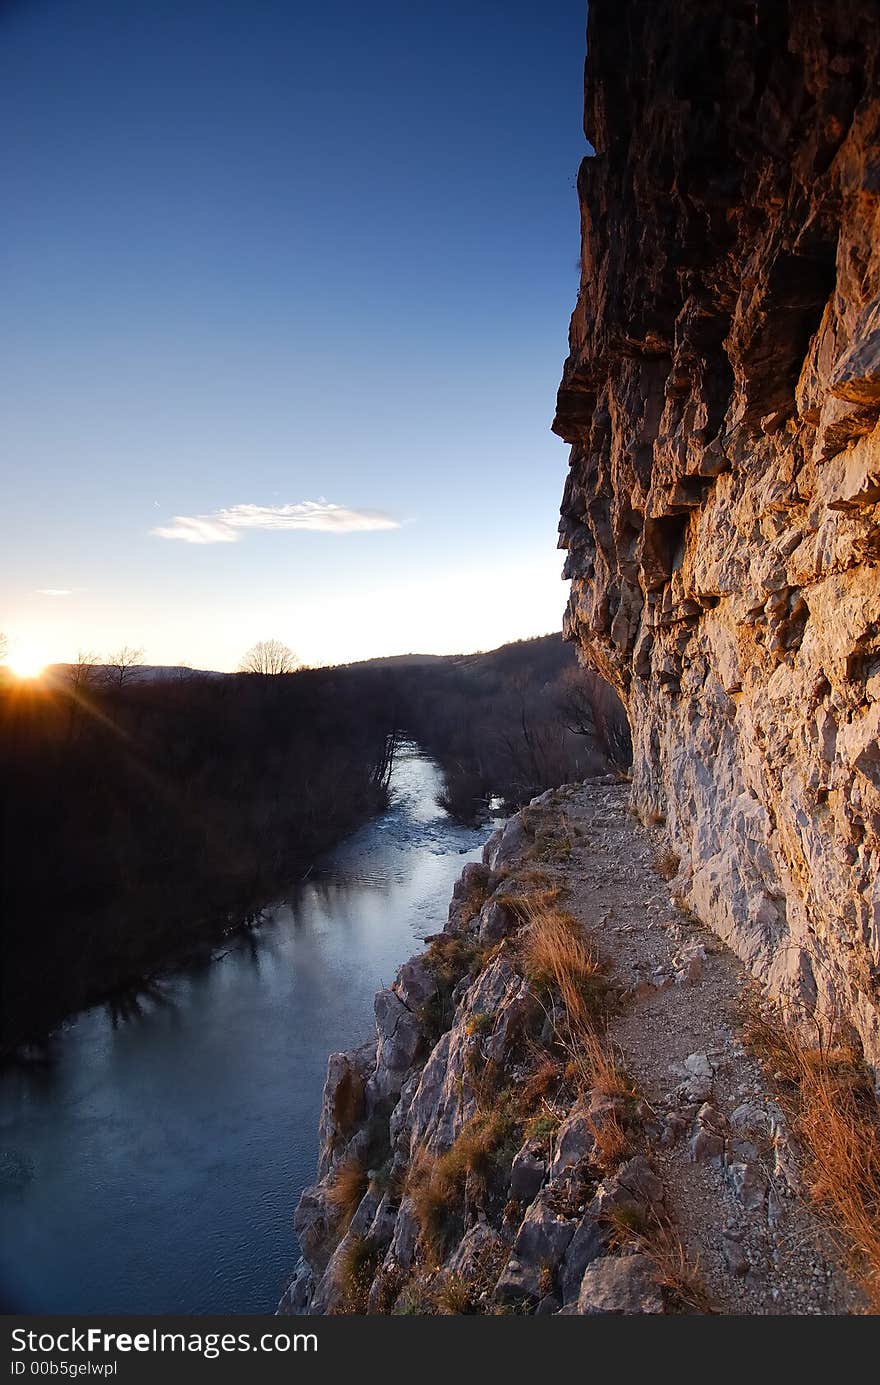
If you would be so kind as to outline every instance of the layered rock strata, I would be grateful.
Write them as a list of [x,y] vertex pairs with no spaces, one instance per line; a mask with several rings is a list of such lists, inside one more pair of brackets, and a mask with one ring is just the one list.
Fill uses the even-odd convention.
[[643,819],[664,820],[680,861],[679,892],[795,1014],[854,1025],[871,1060],[880,1061],[880,303],[880,100],[878,94],[879,5],[871,0],[745,0],[590,0],[584,129],[596,152],[579,169],[583,272],[553,430],[573,445],[559,531],[572,584],[565,631],[619,691],[629,711],[635,751],[633,801]]

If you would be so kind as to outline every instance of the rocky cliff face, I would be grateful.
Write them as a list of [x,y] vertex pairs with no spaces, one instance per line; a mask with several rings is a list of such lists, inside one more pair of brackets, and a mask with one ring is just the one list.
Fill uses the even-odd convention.
[[590,0],[585,130],[596,151],[579,170],[583,271],[554,428],[573,447],[560,528],[572,585],[566,633],[619,690],[629,710],[635,749],[633,798],[642,819],[664,819],[680,861],[678,890],[768,986],[801,1015],[836,1015],[855,1026],[871,1059],[880,1061],[880,429],[880,103],[877,83],[880,6],[873,0]]

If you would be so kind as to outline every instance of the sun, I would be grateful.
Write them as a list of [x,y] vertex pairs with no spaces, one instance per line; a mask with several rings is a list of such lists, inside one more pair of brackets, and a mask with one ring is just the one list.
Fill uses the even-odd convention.
[[6,663],[15,676],[21,679],[34,679],[40,677],[48,661],[44,656],[34,649],[23,648],[9,654]]

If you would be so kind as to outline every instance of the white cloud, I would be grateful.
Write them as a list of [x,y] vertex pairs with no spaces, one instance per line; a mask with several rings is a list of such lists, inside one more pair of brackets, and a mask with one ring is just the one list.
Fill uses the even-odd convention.
[[36,594],[54,598],[63,598],[68,597],[73,594],[75,589],[58,589],[50,588],[48,589],[38,589]]
[[400,527],[399,522],[383,512],[364,509],[352,509],[323,500],[276,506],[241,504],[206,515],[174,516],[170,525],[154,528],[151,533],[164,539],[174,539],[196,544],[208,544],[237,541],[242,530],[304,530],[337,533],[394,529]]

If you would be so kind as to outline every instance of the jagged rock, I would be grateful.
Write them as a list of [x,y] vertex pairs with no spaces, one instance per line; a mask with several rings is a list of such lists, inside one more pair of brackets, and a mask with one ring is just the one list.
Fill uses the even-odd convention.
[[324,1187],[319,1184],[303,1190],[294,1214],[294,1227],[306,1260],[316,1271],[322,1272],[328,1255],[323,1253],[332,1232],[334,1218],[324,1196]]
[[364,1113],[364,1098],[366,1082],[375,1065],[377,1045],[372,1041],[349,1053],[334,1053],[329,1056],[318,1122],[319,1154],[318,1179],[325,1177],[357,1127]]
[[484,850],[484,862],[494,873],[502,870],[504,866],[522,857],[532,842],[532,838],[524,824],[522,814],[518,813],[511,817],[501,831],[492,837]]
[[456,1249],[447,1262],[447,1270],[452,1274],[461,1276],[466,1282],[473,1282],[480,1279],[500,1257],[505,1249],[504,1243],[499,1235],[486,1222],[477,1222],[465,1232]]
[[706,1053],[692,1053],[685,1059],[684,1066],[689,1073],[694,1077],[711,1081],[714,1076],[714,1068]]
[[516,929],[518,920],[512,910],[494,900],[490,899],[481,911],[478,937],[481,944],[488,945],[496,943]]
[[742,1243],[742,1235],[725,1230],[722,1234],[722,1248],[725,1260],[732,1273],[737,1277],[744,1277],[749,1271],[750,1263]]
[[701,1130],[696,1133],[692,1139],[690,1145],[691,1158],[695,1162],[701,1161],[720,1162],[725,1152],[725,1143],[724,1138],[710,1131]]
[[511,1199],[522,1202],[531,1202],[543,1183],[547,1170],[546,1161],[527,1143],[519,1151],[512,1161],[509,1191]]
[[566,1250],[558,1275],[559,1291],[565,1305],[577,1300],[586,1267],[605,1253],[610,1239],[610,1228],[588,1212],[580,1220]]
[[696,1115],[696,1121],[698,1128],[691,1141],[690,1148],[691,1157],[695,1162],[704,1160],[720,1164],[726,1151],[729,1123],[724,1113],[710,1102],[705,1102],[699,1109]]
[[652,1261],[642,1254],[603,1256],[588,1266],[584,1274],[577,1303],[577,1313],[587,1315],[611,1314],[615,1315],[656,1314],[665,1312],[662,1294],[656,1280],[656,1272]]
[[375,1214],[365,1234],[373,1246],[380,1251],[384,1251],[391,1243],[395,1230],[400,1208],[399,1199],[395,1199],[386,1193],[381,1198],[376,1209]]
[[378,1047],[375,1068],[367,1083],[368,1098],[373,1106],[397,1103],[404,1082],[425,1042],[425,1028],[418,1015],[413,1013],[392,989],[383,989],[376,994],[374,1005],[376,1025],[378,1036]]
[[394,983],[393,989],[405,1006],[416,1015],[423,1006],[437,994],[438,986],[436,977],[425,956],[412,957],[400,967]]
[[746,1135],[768,1136],[770,1129],[770,1117],[765,1109],[752,1103],[742,1103],[733,1110],[730,1119],[730,1123],[734,1131]]
[[627,706],[633,735],[633,804],[643,819],[665,817],[684,902],[734,949],[791,1014],[849,1020],[874,1062],[880,1062],[880,637],[880,186],[877,175],[880,134],[879,31],[875,0],[817,7],[808,0],[708,6],[700,0],[593,0],[590,7],[584,126],[596,152],[579,169],[583,267],[553,429],[573,445],[559,533],[572,586],[564,628],[589,663],[613,683]]
[[727,1167],[728,1180],[745,1210],[752,1213],[761,1211],[764,1207],[768,1189],[767,1181],[756,1164],[752,1163],[732,1162]]
[[412,1102],[419,1085],[421,1073],[416,1070],[406,1080],[402,1086],[399,1099],[392,1111],[389,1121],[389,1140],[392,1150],[409,1149],[411,1134],[410,1121]]
[[386,1265],[393,1265],[405,1271],[411,1269],[419,1232],[413,1202],[409,1197],[405,1197],[400,1205],[395,1223],[393,1236],[385,1260]]
[[614,1185],[638,1203],[653,1212],[657,1212],[662,1208],[664,1200],[663,1184],[648,1159],[642,1155],[637,1155],[623,1164],[608,1185]]
[[561,1124],[556,1134],[550,1176],[553,1181],[559,1179],[564,1171],[577,1165],[590,1156],[595,1148],[595,1137],[587,1107],[580,1106],[575,1108]]
[[452,900],[450,904],[446,931],[455,934],[463,932],[470,924],[478,913],[486,896],[496,884],[493,872],[488,865],[478,862],[470,862],[464,868],[454,887]]
[[301,1315],[307,1312],[315,1289],[314,1275],[310,1266],[305,1259],[301,1258],[292,1277],[283,1294],[277,1309],[278,1315]]
[[514,1033],[518,1033],[522,1018],[524,982],[507,958],[500,956],[494,959],[467,988],[457,1007],[455,1020],[450,1030],[440,1038],[424,1067],[409,1110],[412,1150],[423,1148],[433,1153],[441,1153],[450,1147],[466,1122],[477,1110],[470,1056],[473,1050],[472,1024],[475,1017],[488,1015],[494,1018],[493,1030],[486,1042],[486,1050],[490,1050],[493,1034],[505,1035],[499,1056],[503,1057]]
[[499,1302],[514,1303],[524,1299],[538,1299],[546,1292],[544,1281],[547,1275],[558,1264],[574,1234],[576,1223],[559,1215],[552,1207],[552,1190],[544,1189],[528,1209],[516,1235],[511,1255],[496,1284],[495,1295]]

